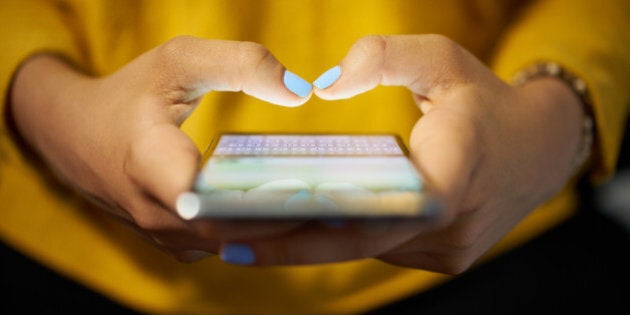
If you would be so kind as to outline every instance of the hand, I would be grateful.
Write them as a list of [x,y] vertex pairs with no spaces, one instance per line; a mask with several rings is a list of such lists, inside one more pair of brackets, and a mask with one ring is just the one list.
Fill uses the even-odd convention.
[[324,263],[374,257],[393,264],[453,274],[464,271],[533,209],[558,192],[572,174],[572,161],[578,147],[581,111],[578,100],[563,83],[554,79],[539,79],[519,87],[512,87],[503,82],[471,54],[449,39],[435,35],[415,36],[369,36],[358,41],[339,65],[342,73],[335,82],[334,78],[314,91],[319,97],[331,100],[351,97],[382,85],[407,86],[423,113],[413,130],[410,142],[412,157],[428,183],[430,194],[441,207],[441,216],[433,222],[408,221],[373,224],[353,222],[342,228],[330,228],[320,225],[306,225],[275,237],[242,239],[237,243],[222,244],[224,260],[239,263],[269,265]]
[[299,221],[254,228],[242,224],[237,227],[224,228],[217,222],[184,222],[174,211],[177,196],[190,188],[197,173],[200,155],[194,144],[178,127],[193,110],[202,96],[209,91],[240,91],[272,103],[292,107],[304,103],[310,95],[310,85],[291,75],[265,47],[254,43],[206,40],[180,36],[142,55],[111,75],[101,78],[92,78],[79,73],[56,57],[49,55],[39,55],[26,62],[16,76],[11,93],[11,110],[20,134],[35,150],[55,173],[69,185],[105,206],[108,211],[128,221],[156,245],[183,260],[190,260],[195,250],[217,252],[218,237],[226,238],[274,234],[294,227]]

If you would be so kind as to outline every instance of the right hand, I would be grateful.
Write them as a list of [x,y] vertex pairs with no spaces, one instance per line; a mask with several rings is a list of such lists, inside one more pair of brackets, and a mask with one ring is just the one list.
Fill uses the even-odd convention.
[[271,235],[283,232],[297,226],[301,222],[290,222],[261,225],[251,228],[248,224],[226,225],[215,222],[185,222],[174,211],[178,195],[190,189],[198,171],[200,154],[194,144],[178,127],[191,113],[203,95],[211,91],[239,91],[269,102],[290,107],[302,105],[310,96],[302,98],[291,92],[283,83],[285,69],[267,49],[256,43],[209,40],[187,37],[178,37],[143,54],[113,74],[100,78],[84,76],[53,55],[38,55],[25,62],[16,75],[10,96],[12,115],[20,134],[35,150],[58,177],[90,199],[97,200],[110,212],[125,219],[157,246],[184,261],[197,259],[189,253],[217,252],[218,238],[224,239]]

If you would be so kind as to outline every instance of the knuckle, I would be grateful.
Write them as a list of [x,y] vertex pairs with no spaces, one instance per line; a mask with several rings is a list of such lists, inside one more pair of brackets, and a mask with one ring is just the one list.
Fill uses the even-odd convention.
[[198,45],[201,39],[191,36],[178,36],[170,39],[155,49],[155,57],[153,66],[157,67],[160,71],[174,75],[180,75],[180,73],[185,68],[183,63],[189,60],[198,58],[195,54],[194,48]]
[[369,35],[361,38],[355,43],[354,47],[363,51],[368,55],[384,55],[387,48],[387,40],[385,36],[379,35]]
[[238,75],[232,77],[230,84],[230,86],[239,87],[234,89],[247,90],[250,86],[252,81],[257,77],[257,73],[264,69],[268,69],[271,67],[280,65],[268,48],[261,44],[253,42],[244,41],[238,43]]
[[156,48],[152,52],[152,58],[150,62],[151,67],[159,71],[157,76],[154,76],[148,79],[155,83],[157,90],[161,92],[167,91],[173,95],[167,95],[167,99],[172,100],[178,100],[182,98],[182,94],[186,89],[181,83],[182,78],[186,77],[187,65],[191,60],[200,59],[194,49],[199,43],[201,39],[191,36],[178,36],[170,39]]
[[265,46],[259,43],[248,41],[241,41],[243,42],[239,42],[239,50],[246,56],[254,58],[259,57],[267,55],[271,52]]
[[460,51],[461,49],[460,45],[450,38],[446,36],[439,34],[429,34],[425,36],[425,40],[433,46],[438,51],[446,53],[452,53]]
[[196,43],[199,39],[195,37],[191,36],[177,36],[167,41],[158,47],[158,52],[160,55],[168,60],[177,60],[184,54],[189,51],[190,47]]
[[258,43],[245,41],[239,43],[239,49],[241,60],[240,64],[249,69],[255,69],[261,64],[268,60],[272,55],[269,49],[263,45]]
[[[462,78],[467,77],[470,59],[464,48],[457,43],[457,42],[446,36],[438,34],[429,34],[424,37],[428,47],[431,47],[431,51],[433,52],[435,60],[441,60],[445,62],[444,67],[445,74],[450,72],[451,76],[445,76],[451,80],[459,80],[456,78]],[[443,85],[448,86],[456,82],[449,82],[449,79],[444,79],[445,81],[441,82]]]

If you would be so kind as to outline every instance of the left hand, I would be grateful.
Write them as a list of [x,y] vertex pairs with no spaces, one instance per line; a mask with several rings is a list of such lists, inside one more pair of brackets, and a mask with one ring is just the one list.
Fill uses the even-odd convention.
[[[391,222],[369,223],[354,221],[343,227],[334,228],[314,223],[271,238],[243,239],[222,244],[223,257],[226,261],[259,265],[291,265],[336,262],[365,258],[377,258],[393,264],[452,274],[462,273],[513,228],[525,216],[536,207],[556,194],[566,183],[573,171],[572,162],[579,143],[581,110],[578,99],[566,85],[555,79],[538,79],[517,87],[504,83],[471,54],[450,39],[436,35],[412,36],[370,36],[360,39],[352,48],[340,64],[342,75],[329,87],[314,92],[320,97],[328,100],[348,98],[382,85],[407,86],[423,113],[413,130],[409,146],[413,160],[423,174],[431,196],[441,204],[441,216],[432,222],[411,220]],[[250,256],[245,261],[235,257],[244,251]]]
[[201,156],[194,144],[178,127],[190,115],[203,95],[211,91],[240,91],[275,104],[293,107],[303,104],[310,96],[310,85],[301,97],[288,88],[285,82],[286,69],[267,48],[257,43],[206,39],[184,36],[174,38],[144,53],[113,73],[102,77],[87,76],[53,54],[38,54],[25,61],[16,73],[11,92],[11,116],[20,135],[62,184],[76,191],[78,195],[101,206],[96,209],[119,217],[155,247],[182,261],[191,261],[218,250],[219,238],[266,236],[288,230],[300,224],[299,220],[264,226],[250,226],[242,222],[238,228],[223,231],[214,221],[186,222],[175,213],[177,195],[189,189],[196,174]]

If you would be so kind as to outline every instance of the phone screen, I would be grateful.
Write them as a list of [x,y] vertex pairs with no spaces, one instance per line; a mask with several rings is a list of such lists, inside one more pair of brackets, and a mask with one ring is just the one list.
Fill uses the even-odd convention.
[[222,134],[205,162],[192,191],[179,197],[177,208],[180,215],[185,218],[302,218],[341,217],[422,217],[424,199],[422,178],[409,159],[407,151],[399,137],[387,134],[371,135],[317,134]]

